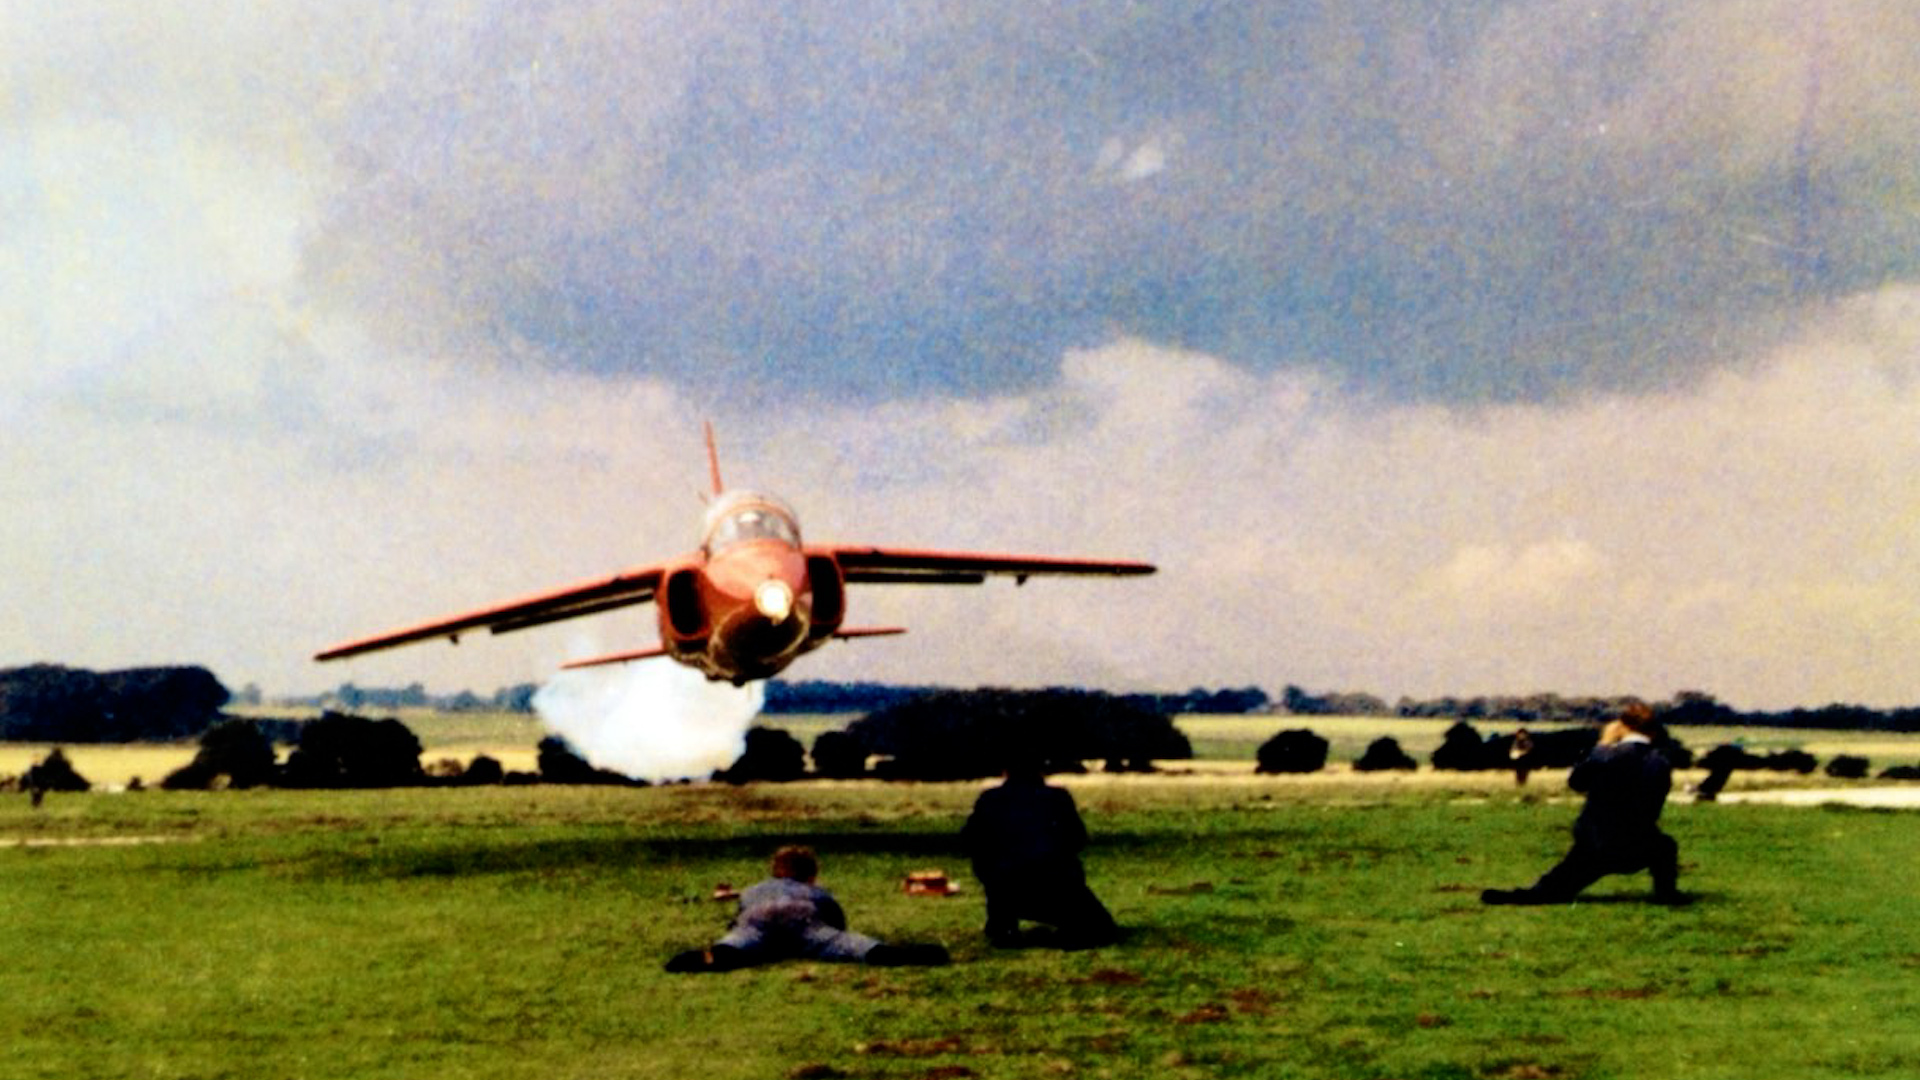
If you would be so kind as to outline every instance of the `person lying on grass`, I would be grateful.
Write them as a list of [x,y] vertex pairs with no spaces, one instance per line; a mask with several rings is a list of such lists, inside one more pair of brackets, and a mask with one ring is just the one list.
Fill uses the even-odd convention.
[[816,854],[808,847],[791,845],[780,848],[773,856],[770,877],[746,889],[739,898],[739,910],[728,932],[712,946],[683,951],[666,962],[666,971],[680,973],[727,971],[792,958],[889,966],[941,965],[949,962],[948,950],[937,944],[887,944],[848,929],[844,911],[829,891],[815,883],[820,869]]

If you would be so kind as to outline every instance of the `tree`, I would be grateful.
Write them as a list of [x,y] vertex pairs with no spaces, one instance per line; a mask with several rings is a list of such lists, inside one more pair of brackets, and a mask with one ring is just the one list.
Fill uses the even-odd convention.
[[1307,729],[1291,729],[1277,733],[1259,747],[1256,753],[1258,773],[1315,773],[1325,767],[1330,742]]
[[1418,768],[1416,760],[1407,753],[1394,738],[1383,736],[1373,740],[1361,757],[1355,761],[1353,766],[1356,771],[1414,771]]
[[537,746],[537,760],[541,781],[554,784],[645,786],[645,782],[614,771],[597,768],[576,753],[568,742],[557,736],[547,736]]
[[799,740],[784,730],[756,725],[746,733],[744,751],[732,765],[718,774],[718,778],[734,784],[761,781],[783,782],[800,779],[805,773],[806,752]]
[[0,671],[0,737],[9,740],[87,743],[177,739],[199,735],[219,718],[219,711],[229,698],[228,691],[206,669],[197,667],[159,667],[97,672],[45,664]]
[[460,778],[459,783],[463,786],[497,785],[503,783],[505,778],[504,768],[498,760],[485,754],[476,756],[467,766]]
[[1452,724],[1444,734],[1442,744],[1431,754],[1431,763],[1435,769],[1469,771],[1489,769],[1507,764],[1504,760],[1491,753],[1477,730],[1463,720]]
[[1869,771],[1870,763],[1867,758],[1853,755],[1838,755],[1829,761],[1825,769],[1826,776],[1843,779],[1860,779],[1865,777]]
[[823,732],[815,738],[811,754],[814,770],[821,777],[843,779],[858,778],[866,775],[867,750],[855,736],[844,730],[831,730]]
[[250,720],[225,720],[211,727],[201,737],[199,750],[192,762],[162,779],[161,787],[171,790],[204,790],[215,785],[218,777],[225,776],[230,787],[248,788],[270,784],[275,780],[276,756],[273,746],[257,724]]
[[91,783],[75,771],[62,750],[55,747],[44,759],[29,768],[21,778],[21,786],[34,794],[36,806],[41,793],[50,791],[83,792],[91,789]]
[[281,774],[284,786],[300,788],[374,788],[418,785],[425,779],[419,759],[422,749],[419,739],[397,719],[374,720],[364,717],[330,711],[302,726],[299,746],[291,753]]

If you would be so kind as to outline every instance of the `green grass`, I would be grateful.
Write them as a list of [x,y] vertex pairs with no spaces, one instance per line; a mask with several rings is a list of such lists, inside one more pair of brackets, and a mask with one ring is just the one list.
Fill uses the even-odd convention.
[[[1252,780],[1092,782],[1076,789],[1096,838],[1087,860],[1094,886],[1132,933],[1124,945],[1077,954],[991,951],[978,936],[982,907],[953,838],[976,785],[835,785],[313,793],[251,792],[56,796],[37,814],[20,798],[0,805],[0,837],[44,841],[160,836],[167,844],[1,847],[0,1076],[162,1078],[1184,1076],[1494,1078],[1905,1077],[1920,1074],[1920,900],[1910,881],[1920,850],[1914,813],[1676,804],[1668,814],[1700,903],[1672,910],[1641,904],[1645,878],[1603,881],[1586,903],[1548,909],[1482,908],[1479,888],[1527,882],[1562,852],[1573,805],[1522,793]],[[666,976],[659,964],[674,950],[711,939],[728,912],[705,898],[717,882],[754,880],[777,843],[812,842],[856,926],[884,938],[941,940],[955,952],[954,967],[924,971],[795,964],[717,976]],[[970,889],[943,901],[903,896],[899,877],[925,865],[949,869]]]

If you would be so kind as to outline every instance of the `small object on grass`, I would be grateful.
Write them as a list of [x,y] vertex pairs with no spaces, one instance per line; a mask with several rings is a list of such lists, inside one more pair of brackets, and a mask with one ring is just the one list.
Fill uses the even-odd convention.
[[949,896],[957,893],[961,890],[958,884],[951,881],[943,870],[935,868],[908,872],[903,880],[902,887],[904,893],[917,896]]

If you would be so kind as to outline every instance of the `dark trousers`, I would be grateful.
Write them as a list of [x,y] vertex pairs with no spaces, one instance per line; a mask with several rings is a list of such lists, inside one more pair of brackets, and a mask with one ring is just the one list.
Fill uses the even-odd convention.
[[987,913],[985,932],[990,941],[999,944],[1017,943],[1022,920],[1054,926],[1062,946],[1084,947],[1110,943],[1118,937],[1118,929],[1110,913],[1081,878],[1060,877],[1053,880],[984,879]]
[[1605,848],[1577,839],[1569,853],[1534,884],[1524,891],[1542,900],[1569,900],[1604,876],[1650,870],[1655,895],[1664,897],[1678,894],[1678,845],[1669,835],[1657,831],[1634,844]]

